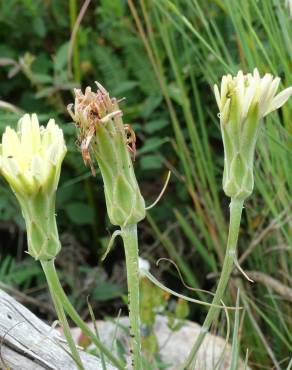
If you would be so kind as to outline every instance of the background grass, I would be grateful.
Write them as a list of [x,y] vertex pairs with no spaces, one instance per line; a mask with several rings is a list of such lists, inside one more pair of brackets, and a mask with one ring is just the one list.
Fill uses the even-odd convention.
[[[212,84],[219,82],[223,74],[243,69],[246,73],[256,67],[263,73],[270,72],[283,78],[281,88],[292,85],[292,33],[291,20],[282,0],[165,0],[113,1],[105,0],[90,3],[80,25],[73,48],[72,61],[68,61],[69,40],[74,23],[83,3],[76,1],[53,1],[12,0],[0,3],[0,98],[1,102],[0,119],[1,131],[7,124],[14,125],[22,111],[37,112],[44,123],[50,116],[55,117],[65,130],[69,151],[65,161],[58,196],[58,221],[64,247],[57,261],[76,307],[88,315],[86,296],[90,293],[98,317],[117,313],[124,290],[123,255],[119,244],[101,267],[99,261],[111,230],[106,217],[100,178],[92,179],[75,146],[74,129],[66,112],[66,105],[72,101],[71,89],[75,86],[87,86],[98,80],[115,96],[128,98],[122,105],[126,119],[136,130],[138,151],[135,166],[140,184],[148,204],[156,198],[169,168],[173,173],[170,185],[163,199],[140,226],[141,254],[153,262],[162,255],[176,262],[187,284],[192,286],[211,290],[215,287],[224,255],[228,223],[228,200],[222,192],[223,151]],[[234,270],[225,303],[235,304],[237,288],[240,287],[240,302],[246,309],[235,323],[240,350],[243,358],[248,348],[250,367],[260,369],[287,368],[292,354],[291,256],[292,124],[291,120],[292,104],[291,98],[282,110],[267,117],[260,134],[256,159],[256,179],[254,195],[246,202],[239,242],[239,262],[255,281],[252,285]],[[1,249],[0,282],[14,286],[36,300],[35,310],[49,318],[49,309],[39,304],[46,294],[43,277],[37,265],[22,252],[26,249],[24,230],[18,207],[6,186],[2,183],[0,193]],[[165,262],[154,273],[168,285],[178,290],[185,290],[173,268]],[[206,313],[204,308],[191,305],[189,318],[201,322]],[[226,326],[223,317],[215,328],[224,336]],[[13,110],[5,108],[4,102],[14,104]],[[199,293],[201,299],[208,300],[209,296]]]

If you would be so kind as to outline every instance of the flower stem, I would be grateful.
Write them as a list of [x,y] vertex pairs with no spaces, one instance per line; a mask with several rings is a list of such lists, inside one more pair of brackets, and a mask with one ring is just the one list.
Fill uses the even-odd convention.
[[[232,271],[234,259],[236,255],[236,250],[239,231],[240,224],[243,205],[244,200],[235,198],[231,198],[230,209],[230,219],[229,232],[226,251],[224,261],[220,278],[218,284],[216,292],[213,299],[212,304],[218,305],[222,299]],[[198,352],[201,345],[212,323],[218,314],[219,310],[216,306],[211,306],[206,317],[198,337],[190,353],[183,366],[183,369],[192,369],[193,361]]]
[[47,280],[50,292],[54,305],[58,318],[63,328],[65,336],[73,357],[77,365],[80,370],[84,370],[80,356],[70,331],[70,329],[64,310],[59,298],[54,289],[54,287],[51,280],[50,279],[50,275],[48,272],[48,267],[47,269],[48,264],[53,263],[52,260],[48,262],[46,261],[41,261],[41,264]]
[[139,286],[138,252],[137,229],[137,224],[133,224],[121,228],[122,236],[124,244],[127,274],[128,290],[128,298],[129,316],[130,326],[131,346],[133,362],[133,369],[138,370],[142,370],[141,340],[140,329],[140,309]]
[[55,269],[54,260],[48,261],[42,261],[42,266],[44,270],[51,289],[58,298],[67,313],[75,323],[92,341],[108,358],[119,370],[124,370],[125,368],[124,364],[120,360],[116,358],[108,348],[104,346],[101,342],[94,334],[87,325],[81,318],[77,312],[72,305],[65,293],[60,283],[57,273]]

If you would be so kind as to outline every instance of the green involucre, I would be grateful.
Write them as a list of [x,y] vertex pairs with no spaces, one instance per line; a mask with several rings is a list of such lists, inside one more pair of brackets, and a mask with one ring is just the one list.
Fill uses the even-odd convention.
[[229,120],[226,122],[221,122],[221,129],[225,153],[224,162],[223,187],[225,194],[231,198],[244,199],[251,195],[254,187],[254,176],[253,172],[255,148],[261,121],[257,113],[257,108],[254,112],[250,113],[245,120],[237,119]]
[[112,224],[115,225],[124,226],[137,223],[145,217],[145,202],[140,192],[135,175],[131,158],[128,150],[122,121],[120,117],[115,117],[105,124],[97,127],[96,132],[95,141],[92,147],[101,172],[104,184],[104,189],[108,215]]
[[18,194],[17,197],[21,206],[23,217],[24,217],[27,231],[28,248],[28,252],[35,260],[47,261],[53,259],[59,252],[61,248],[58,236],[55,213],[55,192],[52,194],[47,191],[40,189],[39,192],[29,197],[21,198]]

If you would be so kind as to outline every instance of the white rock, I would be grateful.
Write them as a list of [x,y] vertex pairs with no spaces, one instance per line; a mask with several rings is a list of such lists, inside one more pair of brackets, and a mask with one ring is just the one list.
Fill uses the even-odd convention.
[[[195,341],[201,330],[201,326],[196,323],[189,321],[185,321],[185,324],[177,331],[171,331],[167,325],[167,318],[159,315],[158,314],[154,329],[159,345],[161,349],[160,353],[163,361],[168,364],[171,364],[168,370],[175,370],[180,369],[188,355]],[[213,370],[218,363],[217,370],[229,370],[231,359],[231,345],[225,341],[222,337],[213,335],[208,333],[199,351],[194,370]],[[126,331],[119,326],[128,328],[129,322],[127,317],[123,317],[118,320],[118,327],[114,322],[97,321],[97,326],[101,340],[108,346],[112,346],[115,337],[124,343],[126,348],[128,348],[128,340]],[[74,338],[77,340],[80,335],[80,329],[73,329]],[[244,369],[243,363],[241,360],[237,370]]]

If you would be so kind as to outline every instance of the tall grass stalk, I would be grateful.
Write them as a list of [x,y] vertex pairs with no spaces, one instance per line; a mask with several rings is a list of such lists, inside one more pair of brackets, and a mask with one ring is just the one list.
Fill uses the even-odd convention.
[[[72,42],[74,42],[73,49],[73,71],[74,79],[76,82],[80,82],[81,76],[80,66],[79,53],[78,37],[76,35],[76,39]],[[77,19],[77,0],[70,0],[69,3],[70,27],[72,33],[73,30]]]

